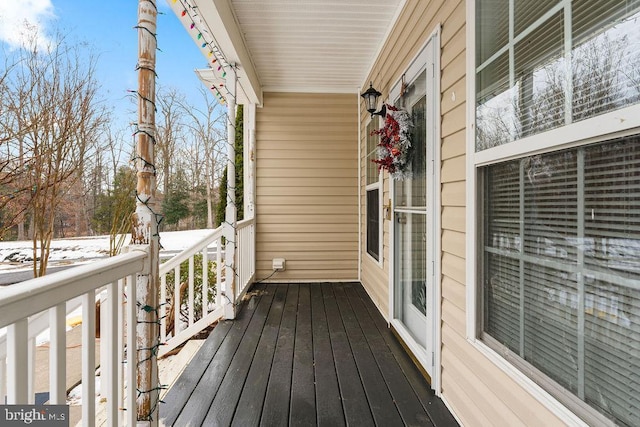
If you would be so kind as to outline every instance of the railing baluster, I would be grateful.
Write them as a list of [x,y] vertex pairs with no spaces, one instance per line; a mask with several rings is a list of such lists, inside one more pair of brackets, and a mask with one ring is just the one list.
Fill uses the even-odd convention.
[[7,359],[4,357],[0,357],[0,403],[4,404],[6,397],[7,388],[6,385],[7,378],[6,373],[7,372],[6,367]]
[[117,392],[115,396],[117,400],[118,413],[117,420],[117,425],[123,425],[123,413],[122,409],[124,406],[123,398],[124,399],[124,353],[125,322],[123,294],[124,292],[124,286],[126,279],[119,279],[116,292],[117,318],[117,358],[116,362],[117,378]]
[[208,265],[208,247],[204,247],[202,251],[202,316],[203,318],[207,315],[208,311],[208,303],[209,305],[208,296],[208,272],[209,274]]
[[66,324],[65,320],[66,308],[66,303],[62,303],[49,309],[50,344],[49,355],[49,371],[50,391],[49,402],[52,404],[65,404],[66,400]]
[[180,303],[181,305],[180,296],[180,289],[181,285],[180,278],[180,265],[178,264],[174,269],[174,302],[173,300],[174,308],[174,323],[173,334],[174,338],[177,335],[180,316]]
[[188,275],[188,326],[193,325],[194,321],[194,281],[195,269],[194,262],[195,258],[193,256],[189,258],[189,262],[188,266],[189,270]]
[[223,269],[222,260],[222,239],[218,238],[216,241],[216,291],[215,304],[217,309],[222,306],[221,298],[222,284],[222,273]]
[[7,378],[7,404],[27,404],[27,385],[28,377],[26,360],[27,358],[28,318],[23,318],[8,326],[7,329],[7,350],[8,364],[7,369],[8,373]]
[[107,348],[105,353],[106,359],[101,361],[101,379],[105,383],[100,386],[106,388],[106,393],[100,393],[107,398],[107,426],[112,427],[117,426],[118,410],[118,402],[116,398],[117,394],[116,392],[117,388],[118,374],[116,367],[119,349],[118,342],[118,309],[116,303],[117,284],[115,282],[107,285],[107,291],[105,311],[107,315],[106,323],[104,331],[106,338],[105,342],[101,342],[101,350],[103,345]]
[[167,312],[166,307],[167,298],[166,279],[166,274],[162,274],[160,278],[160,308],[160,342],[162,343],[166,342],[166,326],[167,328],[166,315]]
[[92,427],[95,423],[95,290],[92,290],[83,295],[82,300],[82,395],[83,397],[82,412],[83,427]]
[[28,379],[27,390],[27,404],[35,404],[35,358],[36,348],[35,337],[28,338],[27,353]]
[[137,323],[136,290],[136,283],[135,276],[131,275],[127,281],[126,325],[127,331],[126,337],[127,345],[127,373],[126,378],[127,386],[126,409],[126,424],[130,427],[136,426],[137,421],[137,410],[136,406],[137,390],[137,379],[136,375],[137,365],[136,334]]

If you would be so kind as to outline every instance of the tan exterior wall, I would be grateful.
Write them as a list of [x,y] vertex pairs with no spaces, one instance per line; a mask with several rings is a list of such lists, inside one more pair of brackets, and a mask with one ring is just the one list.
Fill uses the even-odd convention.
[[[431,1],[409,0],[401,14],[366,82],[373,81],[374,86],[383,93],[383,99],[440,23],[441,27],[441,252],[440,264],[441,280],[441,393],[453,412],[465,426],[564,425],[560,420],[466,340],[466,296],[465,233],[466,121],[466,79],[465,36],[466,7],[464,1],[435,0]],[[389,315],[388,298],[390,290],[389,277],[389,233],[390,221],[385,220],[383,269],[363,255],[362,267],[362,283],[385,316]],[[362,136],[360,143],[364,168],[364,131],[367,120],[366,112],[361,104],[362,114],[361,126]],[[389,201],[389,179],[385,173],[384,202]],[[366,232],[366,213],[363,209],[361,220],[364,234]],[[364,193],[364,180],[359,183]],[[363,196],[360,204],[367,206]],[[364,177],[363,168],[360,175]]]
[[272,273],[272,258],[286,258],[286,270],[275,274],[271,281],[358,280],[358,262],[357,113],[357,96],[340,94],[315,94],[265,93],[264,106],[256,110],[256,251],[257,265],[256,280],[264,279]]

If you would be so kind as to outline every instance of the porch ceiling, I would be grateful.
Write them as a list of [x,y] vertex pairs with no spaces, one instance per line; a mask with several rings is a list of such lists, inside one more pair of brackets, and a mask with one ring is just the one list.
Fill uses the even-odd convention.
[[[202,19],[229,61],[238,63],[241,89],[251,99],[251,91],[260,98],[262,91],[349,93],[353,93],[361,86],[388,32],[405,0],[190,0]],[[198,73],[205,83],[214,83],[216,74],[214,70]],[[197,44],[201,44],[195,32],[189,31]],[[181,7],[174,7],[177,16],[181,18]]]

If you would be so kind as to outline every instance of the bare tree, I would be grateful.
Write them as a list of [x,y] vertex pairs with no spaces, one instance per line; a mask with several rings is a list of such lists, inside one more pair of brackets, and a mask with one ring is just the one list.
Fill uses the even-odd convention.
[[224,145],[226,141],[225,124],[226,110],[219,107],[218,103],[212,98],[204,88],[199,88],[205,105],[202,110],[183,103],[181,107],[185,115],[189,118],[188,125],[190,130],[192,143],[189,152],[196,160],[201,159],[199,166],[204,164],[204,181],[206,193],[207,211],[207,228],[214,228],[214,197],[217,178],[221,176],[225,156]]
[[158,172],[158,180],[162,182],[162,191],[166,193],[170,183],[173,159],[175,159],[178,142],[183,139],[182,133],[184,129],[183,115],[183,111],[180,107],[184,102],[184,96],[176,88],[169,88],[159,87],[157,90],[157,104],[160,116],[156,125],[156,147],[158,155],[156,159],[157,164],[156,168]]
[[98,85],[94,74],[96,61],[94,56],[85,50],[83,45],[67,43],[65,39],[59,35],[53,43],[41,52],[33,37],[30,43],[16,51],[17,65],[9,76],[7,95],[4,105],[12,116],[10,122],[13,126],[10,137],[16,146],[8,150],[16,167],[22,174],[24,181],[14,180],[15,192],[24,196],[23,208],[29,210],[33,229],[34,277],[46,274],[51,241],[54,236],[54,224],[61,201],[79,179],[81,167],[90,144],[97,139],[98,130],[106,121],[107,117],[97,98]]

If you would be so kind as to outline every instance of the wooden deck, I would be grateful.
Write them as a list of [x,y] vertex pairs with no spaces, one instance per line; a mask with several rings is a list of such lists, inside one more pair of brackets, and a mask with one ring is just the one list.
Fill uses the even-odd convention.
[[161,424],[180,426],[284,426],[288,425],[357,426],[458,426],[440,399],[435,396],[422,376],[391,331],[359,283],[328,284],[258,285],[253,290],[251,299],[245,303],[236,320],[220,322],[169,391],[160,407]]

